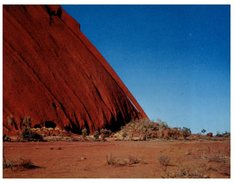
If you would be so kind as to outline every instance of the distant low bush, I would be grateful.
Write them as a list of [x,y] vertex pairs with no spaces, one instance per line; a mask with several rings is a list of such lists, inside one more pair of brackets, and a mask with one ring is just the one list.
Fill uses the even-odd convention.
[[204,134],[206,131],[205,129],[202,129],[201,132],[202,133]]
[[182,130],[182,134],[184,139],[185,139],[191,135],[191,130],[189,128],[183,127]]
[[230,137],[230,132],[229,132],[226,131],[222,133],[218,132],[217,131],[216,137]]

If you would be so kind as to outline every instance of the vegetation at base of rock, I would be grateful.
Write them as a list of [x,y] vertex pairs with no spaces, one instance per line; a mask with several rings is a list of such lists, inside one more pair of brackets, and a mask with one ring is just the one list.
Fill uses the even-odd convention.
[[100,135],[99,131],[95,131],[93,136],[95,140],[99,139],[99,135]]
[[3,137],[3,141],[6,142],[10,142],[11,140],[11,138],[7,135],[4,134]]
[[87,137],[87,130],[88,129],[84,128],[82,130],[82,137],[85,138]]
[[22,139],[26,141],[43,141],[43,137],[39,134],[34,132],[29,129],[30,130],[24,130],[22,134]]
[[114,134],[114,137],[117,137],[123,140],[138,140],[159,139],[186,139],[191,135],[191,131],[190,129],[185,127],[181,128],[173,128],[169,127],[167,123],[158,119],[156,122],[146,119],[137,119],[139,120],[134,120],[128,123],[124,126],[122,127],[120,131]]
[[104,135],[105,138],[110,136],[112,132],[112,131],[105,128],[106,129],[102,129],[101,128],[100,133]]
[[31,119],[28,115],[28,117],[25,117],[22,121],[22,131],[20,139],[22,141],[43,141],[43,139],[42,135],[39,134],[31,130]]
[[[116,132],[112,132],[111,130],[104,128],[96,130],[93,134],[88,134],[88,130],[86,128],[80,129],[81,134],[74,134],[65,130],[61,129],[57,126],[50,127],[46,127],[45,122],[35,123],[29,115],[21,119],[20,125],[20,129],[15,133],[19,136],[12,136],[9,134],[3,134],[3,142],[19,141],[23,142],[28,141],[87,141],[94,141],[121,140],[142,141],[158,139],[171,140],[196,140],[200,139],[215,140],[219,140],[223,138],[230,138],[230,133],[228,132],[221,133],[217,132],[217,134],[213,136],[213,133],[209,132],[210,133],[205,134],[206,130],[202,129],[200,134],[192,134],[190,129],[186,127],[179,128],[179,127],[172,128],[165,122],[161,120],[153,121],[146,119],[139,119],[133,120],[129,122],[122,126],[120,130]],[[15,120],[13,116],[10,116],[8,119],[11,125]],[[53,124],[53,121],[45,121],[48,123]],[[222,138],[217,138],[221,136]]]

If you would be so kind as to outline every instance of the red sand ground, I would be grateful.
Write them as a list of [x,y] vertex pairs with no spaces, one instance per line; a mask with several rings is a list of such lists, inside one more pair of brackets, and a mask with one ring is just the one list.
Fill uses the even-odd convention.
[[[4,142],[4,152],[7,160],[30,159],[33,163],[41,168],[29,170],[8,169],[4,169],[3,174],[4,178],[28,177],[53,178],[65,177],[88,178],[137,178],[186,177],[191,177],[230,178],[230,140],[216,141],[210,141],[206,140],[196,141],[161,141],[142,141],[138,142],[124,141],[102,142],[49,142],[9,143]],[[116,166],[107,164],[106,156],[112,155],[114,157],[124,161],[131,156],[138,159],[140,163],[129,165]],[[163,166],[158,159],[164,156],[168,157],[169,161],[167,166]]]
[[53,21],[50,23],[50,16],[48,12],[52,10],[56,11],[59,6],[31,6],[3,5],[3,90],[4,134],[17,133],[13,131],[21,128],[20,122],[25,116],[30,116],[32,120],[32,127],[36,124],[42,124],[46,121],[53,121],[61,128],[67,127],[77,132],[85,127],[92,133],[96,130],[106,127],[114,130],[132,119],[147,117],[143,110],[118,76],[105,59],[80,30],[80,25],[62,9],[62,19],[57,16],[52,17]]

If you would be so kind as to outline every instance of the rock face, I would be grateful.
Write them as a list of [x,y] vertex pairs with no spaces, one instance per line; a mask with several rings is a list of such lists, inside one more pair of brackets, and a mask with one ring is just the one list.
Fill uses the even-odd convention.
[[30,115],[32,122],[31,126],[45,126],[45,123],[55,125],[60,128],[76,133],[80,133],[82,128],[87,128],[88,132],[91,133],[102,128],[108,128],[112,130],[116,130],[122,125],[132,119],[141,118],[147,118],[146,114],[112,68],[92,44],[80,30],[80,25],[59,6],[22,6],[4,5],[3,8],[3,108],[3,122],[4,134],[12,132],[16,132],[21,129],[23,118]]

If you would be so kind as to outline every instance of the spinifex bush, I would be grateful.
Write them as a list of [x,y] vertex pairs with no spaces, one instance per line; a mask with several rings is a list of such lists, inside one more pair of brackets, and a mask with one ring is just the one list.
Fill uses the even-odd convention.
[[162,155],[162,157],[161,155],[158,159],[159,163],[163,166],[169,166],[170,164],[170,158],[167,156]]
[[6,169],[4,168],[19,169],[33,169],[38,168],[40,167],[36,165],[32,163],[33,162],[29,159],[21,159],[16,161],[12,161],[6,160],[6,159],[4,156],[3,163],[3,168]]
[[33,169],[37,167],[37,166],[33,164],[31,160],[27,159],[21,159],[21,161],[20,161],[18,166],[19,166],[26,169]]
[[128,158],[120,157],[116,157],[112,156],[112,154],[108,155],[106,157],[106,162],[108,165],[117,166],[130,166],[136,164],[138,164],[142,162],[142,160],[137,158],[138,157],[130,156]]

